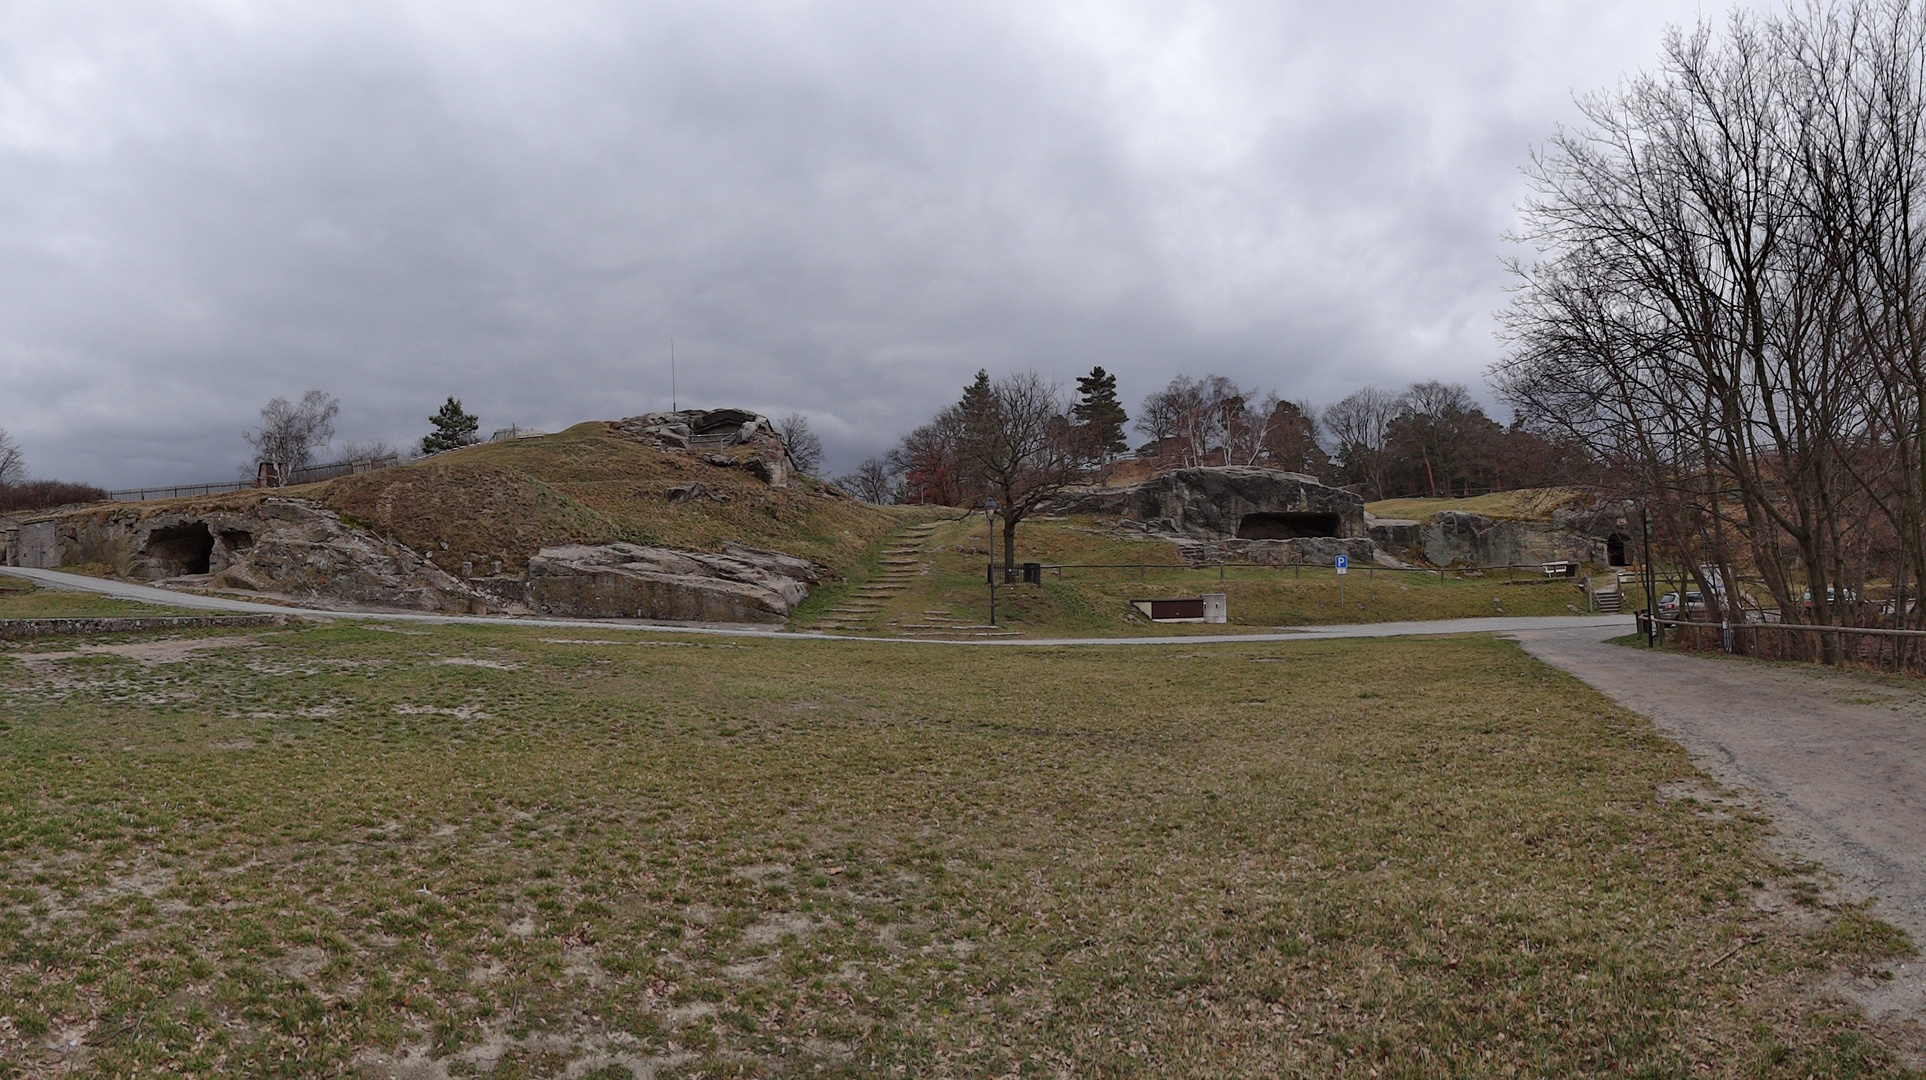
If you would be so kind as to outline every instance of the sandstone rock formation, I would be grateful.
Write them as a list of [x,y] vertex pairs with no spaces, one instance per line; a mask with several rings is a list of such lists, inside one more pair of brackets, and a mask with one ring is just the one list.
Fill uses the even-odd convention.
[[691,454],[720,467],[745,469],[774,487],[784,487],[794,466],[779,432],[768,418],[739,408],[648,413],[616,422],[615,430],[664,451]]
[[1067,491],[1047,508],[1050,513],[1111,515],[1140,524],[1149,531],[1176,534],[1198,540],[1288,540],[1308,538],[1361,538],[1365,536],[1363,500],[1352,492],[1326,486],[1302,474],[1253,467],[1227,466],[1182,469],[1130,487],[1111,489],[1075,489]]
[[1446,510],[1423,521],[1373,519],[1368,529],[1372,538],[1384,550],[1436,566],[1483,566],[1528,565],[1568,560],[1597,564],[1612,564],[1626,561],[1629,529],[1617,529],[1614,522],[1595,512],[1558,512],[1551,521],[1498,520],[1470,512]]
[[546,615],[747,623],[781,623],[820,579],[818,568],[808,561],[731,543],[720,554],[698,553],[617,543],[604,545],[570,545],[542,549],[529,563],[521,598],[531,608]]
[[217,510],[176,510],[137,505],[92,509],[21,524],[20,532],[36,539],[31,551],[22,550],[21,561],[29,566],[102,565],[124,578],[148,581],[187,579],[214,589],[238,589],[322,602],[429,611],[466,612],[483,610],[484,597],[409,548],[343,522],[336,513],[300,499],[266,498],[237,507]]

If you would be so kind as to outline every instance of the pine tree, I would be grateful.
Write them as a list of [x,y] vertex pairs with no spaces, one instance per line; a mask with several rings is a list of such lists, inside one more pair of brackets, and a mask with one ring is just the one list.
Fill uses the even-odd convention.
[[994,405],[992,385],[986,370],[980,369],[972,383],[965,388],[964,394],[959,406],[967,423],[974,425],[985,423]]
[[460,401],[450,396],[437,413],[429,418],[436,429],[422,439],[421,445],[423,454],[430,454],[474,444],[479,441],[477,434],[479,423],[477,416],[464,412]]
[[997,436],[996,402],[993,388],[986,370],[980,369],[972,383],[966,387],[962,398],[955,408],[960,419],[957,450],[957,477],[963,497],[972,505],[985,496],[987,482],[980,467],[981,459],[994,454],[993,445]]
[[1128,448],[1125,429],[1128,418],[1116,394],[1116,377],[1096,365],[1089,374],[1077,380],[1079,400],[1072,410],[1077,422],[1080,448],[1090,459],[1102,464]]

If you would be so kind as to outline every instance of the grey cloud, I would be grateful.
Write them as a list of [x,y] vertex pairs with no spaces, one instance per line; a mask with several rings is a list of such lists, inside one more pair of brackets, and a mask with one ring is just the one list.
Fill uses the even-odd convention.
[[456,394],[491,427],[612,417],[667,404],[667,339],[676,338],[682,400],[810,414],[838,469],[881,447],[954,396],[975,370],[1035,367],[1066,382],[1096,362],[1119,372],[1130,404],[1178,371],[1213,370],[1293,396],[1329,400],[1361,384],[1436,375],[1474,382],[1495,354],[1489,313],[1502,303],[1501,250],[1526,149],[1572,115],[1569,95],[1650,62],[1670,6],[1633,0],[1616,6],[1236,4],[1207,6],[822,4],[6,5],[0,35],[0,424],[18,436],[37,472],[118,485],[228,476],[245,454],[239,436],[266,397],[319,385],[342,397],[341,439],[413,439],[443,395]]

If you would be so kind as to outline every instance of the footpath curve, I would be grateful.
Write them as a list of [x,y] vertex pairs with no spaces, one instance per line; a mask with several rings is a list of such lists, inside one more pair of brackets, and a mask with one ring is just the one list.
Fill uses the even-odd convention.
[[126,600],[200,610],[442,624],[592,628],[804,640],[879,642],[898,644],[991,647],[1178,645],[1203,645],[1477,633],[1515,633],[1577,625],[1621,635],[1632,630],[1635,621],[1628,615],[1513,616],[1410,622],[1308,626],[1268,632],[1095,638],[1060,638],[952,639],[866,636],[788,631],[750,624],[686,624],[635,620],[565,619],[333,609],[272,604],[189,593],[50,570],[4,567],[0,573],[22,577],[53,588],[90,592]]
[[[1871,674],[1794,664],[1621,647],[1591,628],[1540,628],[1512,634],[1532,656],[1572,674],[1630,709],[1648,716],[1665,733],[1685,746],[1701,770],[1774,818],[1780,832],[1778,844],[1845,877],[1838,884],[1854,899],[1871,897],[1875,912],[1926,946],[1926,693],[1911,685]],[[1916,1014],[1926,1011],[1926,973],[1913,963],[1887,996],[1912,998],[1897,1007]]]

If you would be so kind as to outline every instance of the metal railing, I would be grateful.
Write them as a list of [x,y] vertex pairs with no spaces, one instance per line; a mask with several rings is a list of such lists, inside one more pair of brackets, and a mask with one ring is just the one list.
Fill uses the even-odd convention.
[[[253,489],[258,485],[256,480],[237,481],[116,490],[108,492],[108,500],[119,502],[135,502],[227,493]],[[318,482],[394,466],[399,463],[399,455],[389,455],[384,457],[351,459],[309,466],[292,471],[283,486]]]
[[[1577,586],[1585,580],[1581,577],[1545,575],[1542,563],[1436,568],[1383,566],[1372,562],[1349,567],[1349,573],[1372,581],[1375,573],[1433,575],[1441,582],[1452,576],[1465,581],[1470,574],[1482,579],[1487,572],[1506,571],[1507,577],[1503,584],[1532,584],[1563,583]],[[1220,580],[1226,580],[1226,568],[1262,569],[1281,572],[1289,571],[1299,578],[1305,569],[1328,572],[1335,568],[1326,563],[1308,564],[1300,563],[1246,562],[1218,561],[1199,563],[1040,564],[1045,572],[1053,572],[1057,580],[1062,580],[1064,570],[1136,570],[1140,581],[1146,580],[1148,570],[1171,571],[1205,571],[1217,569]],[[1528,571],[1524,578],[1519,578],[1517,571]]]
[[125,489],[108,492],[108,499],[118,502],[135,502],[234,492],[253,488],[253,481],[237,481],[224,483],[181,485],[168,487]]

